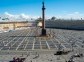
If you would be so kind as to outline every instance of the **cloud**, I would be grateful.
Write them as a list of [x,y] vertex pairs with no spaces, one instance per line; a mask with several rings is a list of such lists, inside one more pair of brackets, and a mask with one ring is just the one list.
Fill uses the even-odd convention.
[[[6,18],[7,19],[8,18],[9,20],[8,21],[25,21],[25,20],[28,20],[28,21],[34,20],[40,17],[39,16],[31,16],[31,15],[28,15],[24,13],[21,13],[21,14],[11,14],[12,13],[6,12],[4,14],[3,17],[0,18],[0,21],[1,21],[1,18]],[[73,13],[65,13],[66,14],[56,15],[56,18],[58,18],[58,19],[81,19],[81,18],[84,19],[84,14],[81,13],[76,11],[76,12],[73,12]],[[50,17],[49,16],[45,16],[46,19],[50,19],[52,16]],[[5,21],[5,20],[4,21]],[[7,21],[7,20],[6,21]]]
[[15,16],[7,12],[4,13],[4,14],[10,17],[14,17]]
[[55,16],[58,18],[67,19],[72,19],[70,18],[75,19],[79,19],[83,18],[84,20],[84,14],[78,12],[74,12],[72,13],[60,15]]
[[19,15],[21,18],[26,19],[32,18],[31,17],[23,13]]
[[19,18],[19,15],[14,15],[7,12],[5,12],[3,16],[4,16],[10,19],[10,20],[14,20]]
[[34,19],[38,18],[40,16],[31,16],[23,13],[15,15],[13,14],[11,14],[7,12],[6,13],[5,11],[4,16],[9,18],[11,20],[30,20],[31,18]]

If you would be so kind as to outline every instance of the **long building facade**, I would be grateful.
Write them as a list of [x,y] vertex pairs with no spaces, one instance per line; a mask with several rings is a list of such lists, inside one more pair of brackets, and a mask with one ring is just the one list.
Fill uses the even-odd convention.
[[19,22],[0,22],[0,31],[2,31],[13,30],[26,27],[31,26],[32,26],[32,23],[31,23],[27,21],[21,21]]
[[71,20],[73,21],[69,20],[54,20],[56,21],[50,20],[49,22],[49,20],[45,22],[46,28],[56,28],[69,29],[73,29],[80,30],[84,30],[84,20]]

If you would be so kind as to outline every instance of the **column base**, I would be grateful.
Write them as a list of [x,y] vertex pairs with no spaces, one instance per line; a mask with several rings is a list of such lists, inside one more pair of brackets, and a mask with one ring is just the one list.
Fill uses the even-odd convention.
[[42,29],[41,34],[41,36],[46,36],[46,29]]

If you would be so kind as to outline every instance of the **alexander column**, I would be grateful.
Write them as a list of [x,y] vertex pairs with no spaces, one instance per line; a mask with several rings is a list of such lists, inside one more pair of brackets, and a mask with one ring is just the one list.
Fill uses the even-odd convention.
[[46,32],[45,25],[45,9],[46,9],[44,5],[44,2],[42,2],[42,6],[43,4],[42,9],[42,33],[41,34],[42,36],[46,36]]

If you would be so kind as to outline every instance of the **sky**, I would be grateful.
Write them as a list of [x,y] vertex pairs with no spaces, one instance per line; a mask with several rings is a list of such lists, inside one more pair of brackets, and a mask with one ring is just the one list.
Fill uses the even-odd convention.
[[[37,17],[41,17],[42,11],[42,1],[44,0],[0,0],[0,15],[4,15],[3,14],[7,15],[11,17],[14,17],[21,16],[25,18],[34,17],[34,18]],[[84,0],[45,0],[45,5],[46,9],[45,14],[46,18],[49,17],[55,16],[59,18],[84,18]]]

